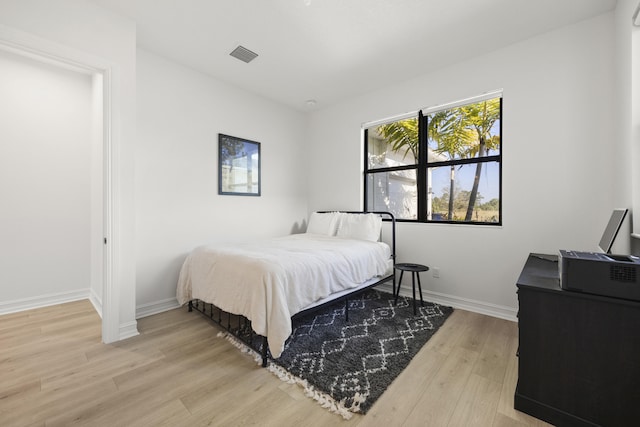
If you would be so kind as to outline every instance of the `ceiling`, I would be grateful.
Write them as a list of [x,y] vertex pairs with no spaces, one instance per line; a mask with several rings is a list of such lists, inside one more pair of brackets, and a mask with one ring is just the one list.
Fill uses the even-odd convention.
[[[611,10],[616,6],[615,0],[227,0],[89,0],[133,20],[137,23],[137,42],[140,47],[227,82],[302,111],[307,111],[325,107],[351,97],[418,76],[451,64]],[[239,44],[259,55],[254,61],[245,63],[228,55]]]

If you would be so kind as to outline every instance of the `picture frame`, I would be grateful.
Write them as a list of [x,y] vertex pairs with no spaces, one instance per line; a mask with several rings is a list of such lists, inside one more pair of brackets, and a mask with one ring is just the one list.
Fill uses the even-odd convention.
[[218,195],[261,196],[261,143],[224,134],[218,134]]

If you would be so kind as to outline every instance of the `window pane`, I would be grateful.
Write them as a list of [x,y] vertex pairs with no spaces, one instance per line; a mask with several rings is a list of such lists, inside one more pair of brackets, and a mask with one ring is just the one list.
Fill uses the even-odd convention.
[[428,120],[428,139],[429,161],[441,161],[499,155],[501,142],[500,127],[501,114],[500,109],[501,97],[483,101],[433,113],[427,116]]
[[[484,163],[428,168],[427,178],[429,183],[427,206],[427,219],[433,221],[451,221],[500,222],[499,214],[500,179],[498,162],[484,162]],[[467,216],[468,207],[474,191],[474,178],[477,172],[480,167],[479,179],[472,211],[470,216]],[[453,199],[449,198],[453,185]]]
[[368,210],[373,211],[388,211],[392,213],[399,219],[417,219],[417,201],[416,170],[403,170],[401,171],[373,173],[367,175],[367,198],[366,205]]
[[368,169],[409,165],[416,164],[418,156],[418,118],[408,119],[373,127],[367,129],[368,165]]

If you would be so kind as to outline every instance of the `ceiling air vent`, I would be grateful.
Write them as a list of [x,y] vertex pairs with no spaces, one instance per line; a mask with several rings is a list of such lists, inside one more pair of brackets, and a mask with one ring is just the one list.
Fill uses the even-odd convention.
[[257,57],[258,55],[242,46],[237,46],[230,54],[231,56],[236,58],[246,63],[248,63]]

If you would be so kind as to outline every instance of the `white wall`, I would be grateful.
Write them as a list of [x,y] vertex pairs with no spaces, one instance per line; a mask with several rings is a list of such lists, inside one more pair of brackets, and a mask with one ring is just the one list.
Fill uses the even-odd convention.
[[627,177],[633,196],[633,226],[631,230],[640,235],[640,28],[632,25],[631,18],[639,4],[639,0],[619,0],[615,13],[616,23],[616,34],[618,75],[616,80],[617,92],[617,102],[618,112],[621,118],[619,133],[621,143],[625,150],[625,159],[631,163],[631,175]]
[[[119,195],[115,215],[121,226],[116,239],[119,250],[115,281],[121,327],[135,326],[136,288],[138,296],[138,312],[148,313],[172,302],[179,265],[191,247],[206,242],[296,232],[309,211],[316,209],[356,209],[361,205],[361,123],[497,89],[504,88],[503,140],[504,144],[503,226],[498,228],[399,223],[399,261],[410,260],[441,268],[441,278],[424,280],[431,291],[499,313],[512,313],[516,306],[515,280],[528,252],[555,252],[558,248],[594,249],[612,207],[630,205],[632,193],[638,211],[637,185],[620,185],[620,178],[638,178],[612,154],[621,151],[638,159],[638,138],[615,142],[620,104],[614,99],[621,87],[616,85],[620,32],[613,32],[613,13],[589,20],[349,101],[308,117],[143,51],[139,51],[138,94],[140,99],[138,144],[136,148],[136,67],[135,24],[83,0],[3,0],[0,4],[0,23],[106,60],[114,65],[114,139],[119,168],[113,180]],[[221,132],[263,142],[263,194],[261,198],[217,196],[217,134]],[[134,155],[138,164],[134,180]]]
[[334,208],[353,209],[361,206],[362,166],[361,123],[465,98],[495,89],[503,89],[503,227],[398,223],[398,261],[423,263],[440,269],[439,280],[427,275],[423,287],[460,305],[508,317],[515,315],[517,304],[515,281],[529,252],[555,253],[560,249],[594,250],[613,207],[630,203],[630,194],[616,185],[620,176],[627,176],[615,153],[620,148],[612,140],[616,124],[613,111],[614,69],[613,14],[609,13],[508,47],[409,81],[394,85],[313,114],[308,132],[310,157],[314,159],[309,169],[309,210]]
[[111,135],[115,169],[112,179],[115,196],[113,218],[116,228],[110,245],[116,248],[117,257],[113,260],[113,312],[108,314],[116,319],[119,324],[116,335],[123,338],[137,333],[135,319],[135,248],[134,175],[134,152],[136,117],[135,102],[136,98],[135,75],[136,35],[134,23],[83,0],[1,0],[0,5],[0,25],[23,33],[27,36],[41,39],[60,55],[67,54],[94,62],[108,63],[112,73],[112,95],[111,104],[112,122]]
[[619,237],[626,238],[634,229],[640,233],[640,103],[640,28],[632,26],[631,18],[639,0],[619,0],[614,14],[615,24],[615,64],[614,107],[616,114],[616,127],[611,141],[616,144],[616,161],[626,165],[618,173],[619,181],[617,183],[624,192],[632,197],[631,206],[619,205],[631,208],[631,219],[624,222]]
[[6,305],[21,304],[45,295],[67,298],[87,297],[90,284],[90,252],[91,194],[89,184],[91,180],[91,79],[89,75],[63,69],[12,53],[0,51],[0,173],[0,197],[3,206],[0,212],[0,301]]
[[[138,316],[144,316],[175,304],[176,285],[180,267],[187,253],[195,247],[210,242],[239,240],[289,234],[298,231],[307,214],[306,169],[310,160],[305,150],[306,120],[303,114],[222,82],[139,48],[137,65],[138,115],[138,141],[136,155],[137,267],[137,290]],[[261,142],[261,197],[218,195],[217,166],[218,132]]]

